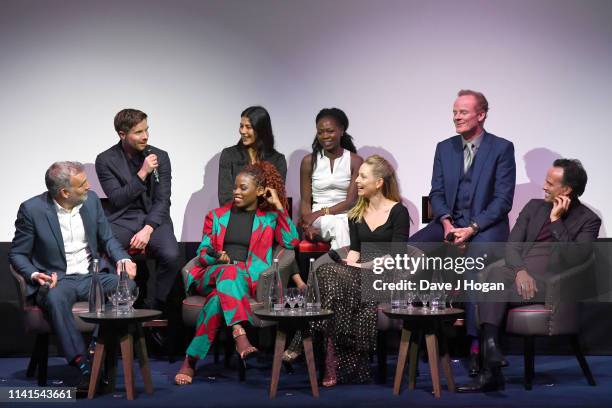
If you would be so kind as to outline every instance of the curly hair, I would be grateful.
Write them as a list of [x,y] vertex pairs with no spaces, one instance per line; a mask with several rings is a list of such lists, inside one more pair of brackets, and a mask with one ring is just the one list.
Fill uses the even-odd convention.
[[[282,177],[274,165],[266,161],[262,161],[257,163],[248,165],[243,168],[240,173],[243,174],[247,174],[253,177],[258,187],[269,188],[276,190],[280,201],[284,208],[288,209],[288,204],[286,196],[285,186]],[[258,208],[265,211],[276,210],[261,196],[258,200]]]

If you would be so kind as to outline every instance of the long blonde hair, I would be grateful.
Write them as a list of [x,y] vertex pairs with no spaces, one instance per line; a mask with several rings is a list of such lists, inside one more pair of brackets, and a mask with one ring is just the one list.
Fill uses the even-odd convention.
[[[369,165],[375,178],[383,178],[382,192],[384,197],[392,201],[401,202],[401,198],[396,175],[394,170],[390,163],[387,160],[377,154],[367,157],[363,163]],[[356,222],[360,222],[363,220],[363,216],[369,204],[369,199],[360,195],[356,204],[348,211],[348,218]]]

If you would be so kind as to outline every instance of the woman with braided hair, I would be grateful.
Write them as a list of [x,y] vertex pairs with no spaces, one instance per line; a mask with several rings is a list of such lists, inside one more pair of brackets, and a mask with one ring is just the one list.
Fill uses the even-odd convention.
[[258,350],[250,344],[243,327],[244,323],[252,323],[252,313],[247,297],[255,297],[259,275],[272,266],[273,246],[275,242],[288,249],[293,249],[298,242],[297,231],[286,210],[287,202],[282,178],[274,166],[266,161],[246,166],[236,177],[232,201],[221,207],[209,212],[204,221],[203,239],[198,249],[199,258],[189,274],[186,290],[196,292],[207,298],[198,318],[195,336],[188,347],[185,359],[175,378],[176,385],[186,385],[192,382],[197,361],[205,357],[220,326],[224,324],[232,327],[236,350],[242,360],[254,355]]
[[318,113],[315,120],[317,132],[312,145],[312,153],[305,156],[301,162],[300,173],[300,191],[301,195],[300,208],[301,216],[298,225],[302,228],[305,238],[311,241],[322,240],[330,242],[332,249],[336,249],[349,245],[350,241],[347,213],[357,199],[357,189],[355,181],[357,177],[358,169],[364,160],[357,154],[352,136],[347,133],[349,122],[348,118],[342,110],[337,108],[325,108]]

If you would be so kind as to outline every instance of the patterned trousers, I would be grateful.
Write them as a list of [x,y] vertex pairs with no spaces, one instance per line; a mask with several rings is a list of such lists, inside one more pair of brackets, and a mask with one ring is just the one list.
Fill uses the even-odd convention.
[[210,348],[219,328],[223,325],[231,326],[246,321],[252,323],[252,314],[248,296],[255,297],[257,282],[253,280],[247,270],[244,262],[238,262],[234,264],[219,264],[210,266],[204,273],[201,279],[194,282],[193,286],[198,293],[207,298],[198,317],[195,336],[187,349],[187,355],[194,358],[203,359],[206,355]]

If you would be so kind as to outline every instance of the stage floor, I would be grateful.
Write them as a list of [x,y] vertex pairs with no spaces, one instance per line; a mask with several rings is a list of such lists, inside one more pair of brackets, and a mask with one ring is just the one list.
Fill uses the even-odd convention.
[[[239,383],[236,367],[225,369],[222,362],[215,365],[210,358],[200,364],[193,385],[178,387],[171,382],[181,362],[170,364],[166,361],[152,359],[152,373],[155,390],[152,396],[145,395],[139,370],[135,371],[137,396],[135,401],[126,401],[123,386],[123,377],[120,363],[118,369],[117,390],[114,394],[100,395],[91,401],[81,400],[68,406],[115,407],[121,406],[174,407],[289,407],[408,407],[562,407],[612,407],[612,356],[587,356],[597,383],[596,387],[588,386],[576,360],[571,356],[546,356],[536,357],[536,375],[532,392],[523,389],[523,356],[508,356],[510,366],[504,370],[507,382],[505,392],[482,394],[454,394],[446,391],[444,379],[442,398],[436,401],[432,396],[427,363],[420,363],[420,375],[417,379],[417,390],[409,391],[405,385],[399,397],[392,396],[392,384],[395,367],[395,356],[389,356],[387,384],[339,385],[331,389],[321,388],[321,396],[317,401],[311,396],[305,365],[297,362],[294,375],[282,371],[277,398],[272,401],[267,398],[271,368],[268,356],[262,361],[252,360],[247,371],[247,382]],[[35,386],[35,380],[25,378],[26,358],[0,358],[0,387],[17,387]],[[49,386],[68,386],[74,384],[78,376],[75,370],[65,365],[63,359],[52,356],[49,360]],[[457,384],[464,384],[468,379],[463,362],[454,360],[453,368]],[[24,407],[31,404],[19,403],[11,406]],[[30,405],[40,407],[40,403]]]

